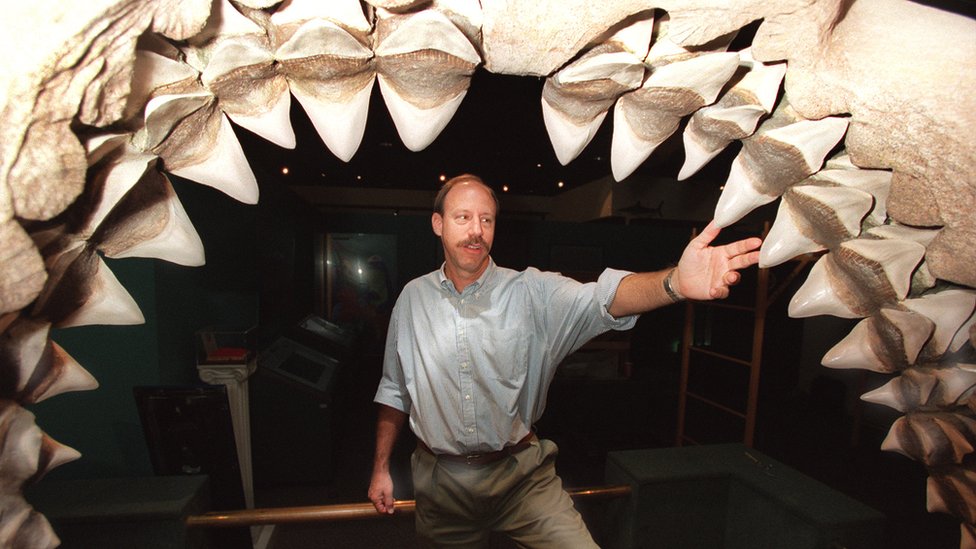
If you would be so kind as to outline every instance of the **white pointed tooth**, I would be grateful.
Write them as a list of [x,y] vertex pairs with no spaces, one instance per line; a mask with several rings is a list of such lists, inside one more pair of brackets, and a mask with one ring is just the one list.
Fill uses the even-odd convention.
[[[735,139],[746,137],[753,132],[758,121],[766,112],[762,107],[754,105],[739,105],[731,107],[723,107],[721,98],[717,104],[699,110],[690,118],[683,135],[683,140],[686,158],[677,178],[679,180],[684,180],[696,173],[723,150]],[[714,130],[705,130],[706,126]]]
[[930,513],[942,513],[962,518],[960,525],[960,540],[958,545],[959,549],[973,549],[976,545],[976,527],[970,521],[976,504],[973,500],[976,493],[976,473],[971,466],[953,466],[947,467],[940,463],[939,473],[928,476],[926,483],[926,510]]
[[899,417],[892,425],[881,445],[881,449],[897,452],[927,465],[938,465],[942,466],[962,463],[963,458],[973,452],[972,440],[976,431],[976,424],[971,418],[958,414],[943,412],[918,412]]
[[588,82],[603,79],[611,80],[627,88],[634,89],[643,83],[644,69],[643,65],[631,52],[616,50],[594,50],[592,55],[588,55],[560,70],[551,78],[559,85]]
[[836,369],[864,369],[877,372],[889,373],[893,370],[874,350],[872,343],[878,338],[873,332],[873,322],[871,318],[867,318],[858,323],[850,333],[827,352],[821,362],[823,366]]
[[907,299],[902,303],[909,309],[925,316],[935,322],[935,328],[930,345],[935,353],[940,355],[946,352],[953,338],[960,328],[973,314],[976,304],[976,293],[972,290],[951,289],[914,299]]
[[[564,166],[573,160],[589,143],[597,132],[609,108],[618,95],[641,86],[645,70],[639,58],[629,51],[621,51],[618,42],[599,45],[579,59],[546,80],[541,98],[545,126],[558,159]],[[651,40],[649,33],[645,40]]]
[[976,372],[957,367],[941,367],[937,368],[909,368],[882,387],[862,396],[863,400],[886,405],[905,413],[920,409],[951,408],[964,403],[966,398],[976,390]]
[[52,342],[52,348],[55,366],[49,376],[41,386],[41,390],[32,396],[33,402],[40,402],[53,396],[70,392],[93,390],[99,387],[97,380],[73,358],[59,346]]
[[370,79],[370,83],[340,102],[321,101],[294,86],[291,91],[302,106],[323,142],[336,157],[345,162],[351,160],[360,146],[365,129],[373,79]]
[[754,132],[761,117],[771,111],[779,92],[780,83],[785,73],[785,63],[768,65],[754,60],[751,55],[751,48],[739,51],[741,78],[727,90],[715,104],[705,107],[694,114],[685,129],[684,138],[686,160],[677,178],[681,180],[690,177],[734,140],[749,136]]
[[368,33],[371,27],[365,16],[361,2],[357,0],[332,0],[326,3],[319,0],[286,0],[271,16],[271,22],[278,26],[314,19],[328,19],[338,22],[347,27],[363,33]]
[[199,266],[205,263],[204,247],[200,238],[168,179],[161,172],[154,180],[142,180],[141,194],[134,198],[140,210],[123,220],[118,227],[111,228],[109,241],[100,246],[105,255],[112,258],[145,257],[155,258],[186,266]]
[[145,105],[144,122],[143,128],[133,136],[133,145],[144,152],[151,152],[162,145],[173,132],[175,127],[182,121],[200,111],[209,107],[215,103],[216,99],[211,93],[204,91],[184,94],[165,94],[154,97]]
[[805,236],[796,223],[797,216],[802,215],[798,212],[794,212],[789,202],[785,199],[780,202],[775,220],[761,246],[759,264],[762,269],[778,265],[794,257],[807,253],[823,250],[825,246]]
[[621,181],[633,173],[670,134],[666,134],[658,139],[652,141],[643,139],[634,129],[625,114],[621,102],[627,103],[627,96],[623,96],[618,102],[614,110],[612,139],[611,146],[611,167],[613,176],[616,181]]
[[723,150],[729,143],[725,143],[719,146],[708,147],[703,144],[704,139],[697,136],[699,123],[696,117],[692,116],[686,127],[682,137],[685,154],[685,159],[681,168],[677,176],[677,180],[682,181],[692,176],[696,173]]
[[847,131],[849,119],[839,117],[827,117],[819,120],[804,120],[782,127],[771,130],[766,134],[769,139],[792,145],[801,153],[808,169],[810,174],[819,170],[828,152],[837,144]]
[[[373,69],[369,65],[373,52],[345,30],[332,22],[312,19],[303,23],[275,53],[288,79],[291,92],[302,106],[322,140],[332,153],[347,163],[359,148],[365,128],[370,97],[375,76]],[[319,52],[330,52],[326,56]]]
[[832,254],[827,254],[815,263],[803,285],[799,288],[789,304],[788,311],[789,316],[793,318],[801,318],[822,315],[829,315],[844,318],[856,318],[862,316],[851,310],[849,306],[841,300],[831,283],[831,279],[826,266],[828,259]]
[[[904,413],[911,409],[919,403],[916,402],[912,403],[906,402],[904,389],[901,383],[906,374],[904,372],[902,375],[894,378],[884,385],[874,390],[864,394],[860,398],[864,401],[886,406]],[[924,391],[936,385],[935,379],[930,378],[921,380],[927,387],[920,387]]]
[[89,280],[90,290],[87,300],[77,309],[63,320],[57,323],[57,327],[62,328],[89,325],[126,325],[143,324],[145,320],[137,304],[111,271],[107,264],[97,255],[93,255],[92,260],[94,264]]
[[291,96],[287,91],[278,95],[270,109],[262,113],[254,115],[226,112],[227,116],[236,124],[283,148],[294,149],[296,145],[296,137],[290,119]]
[[739,51],[741,63],[751,68],[734,88],[747,90],[756,98],[757,104],[763,108],[767,113],[772,112],[779,94],[781,84],[786,72],[787,67],[785,62],[773,63],[763,63],[752,58],[751,47]]
[[379,87],[392,119],[400,137],[406,147],[411,151],[418,152],[424,149],[431,144],[451,120],[467,92],[463,91],[454,97],[439,105],[431,108],[423,108],[415,106],[409,101],[405,99],[391,86],[383,75],[378,76]]
[[246,38],[232,38],[219,41],[212,49],[207,65],[201,75],[201,81],[207,88],[211,88],[221,79],[239,70],[243,67],[271,65],[274,61],[274,57],[265,45],[257,43]]
[[333,22],[326,20],[312,19],[302,23],[285,42],[280,45],[275,52],[275,58],[284,61],[292,61],[299,60],[306,64],[310,58],[323,57],[330,57],[349,60],[363,60],[370,59],[374,53],[345,29]]
[[830,222],[824,220],[823,224],[831,223],[835,220],[840,223],[840,227],[821,227],[824,231],[837,232],[830,235],[834,239],[826,244],[832,244],[837,241],[850,239],[859,236],[861,229],[861,222],[871,209],[873,204],[873,199],[870,194],[853,188],[835,187],[826,187],[815,185],[798,185],[791,188],[791,197],[802,197],[815,204],[822,204],[824,209],[830,213]]
[[425,10],[404,18],[400,24],[388,35],[381,39],[375,50],[376,56],[385,57],[413,53],[417,51],[430,49],[444,52],[469,63],[477,65],[482,61],[480,55],[464,34],[443,14],[435,10]]
[[932,320],[923,315],[914,312],[884,308],[879,313],[886,323],[895,328],[900,337],[896,338],[901,344],[901,349],[892,348],[892,342],[888,341],[886,346],[889,352],[903,354],[899,359],[904,358],[908,365],[914,364],[922,348],[930,337],[934,330],[934,324]]
[[[843,135],[847,127],[847,119],[830,117],[815,121],[799,119],[794,110],[787,104],[781,103],[771,118],[766,120],[754,135],[743,141],[743,147],[732,166],[735,172],[731,173],[716,213],[731,223],[746,215],[754,207],[764,204],[781,195],[787,189],[805,179],[819,169],[824,157]],[[734,178],[744,180],[738,185],[733,186],[745,197],[771,197],[766,201],[751,202],[743,199],[733,201],[725,196]],[[731,202],[736,208],[725,208],[724,202]],[[752,186],[751,192],[742,188]]]
[[183,82],[191,83],[196,81],[200,75],[199,71],[188,64],[153,51],[143,50],[137,50],[133,71],[130,93],[126,101],[125,117],[129,118],[137,116],[150,99],[153,93],[162,86]]
[[783,194],[781,205],[775,222],[763,244],[763,250],[768,249],[764,260],[762,251],[760,262],[764,265],[775,265],[801,254],[825,249],[857,236],[861,228],[861,221],[872,207],[873,199],[868,193],[851,188],[810,185],[795,185]]
[[284,148],[295,148],[295,139],[289,116],[290,96],[287,92],[287,83],[275,62],[275,58],[265,41],[257,40],[252,36],[221,39],[211,48],[207,65],[201,76],[201,81],[205,87],[220,99],[220,107],[235,123]]
[[115,161],[106,166],[95,177],[102,182],[100,197],[96,206],[90,215],[81,233],[89,235],[95,232],[109,214],[145,173],[156,156],[142,152],[130,146],[126,146],[123,154]]
[[42,471],[39,471],[42,475],[60,466],[80,458],[82,454],[73,448],[60,443],[49,436],[45,434],[42,440],[42,448],[44,467]]
[[905,298],[909,290],[912,273],[925,255],[925,247],[917,243],[905,240],[871,240],[862,238],[845,242],[840,246],[860,256],[880,265],[890,286],[899,300]]
[[557,158],[562,165],[566,165],[578,156],[597,133],[606,115],[606,111],[599,114],[586,125],[578,125],[550,105],[544,96],[541,102],[544,123]]
[[23,391],[27,383],[48,349],[50,323],[21,319],[11,326],[0,343],[4,354],[8,357],[12,366],[17,369],[17,379],[16,388],[17,392]]
[[708,53],[662,66],[651,73],[640,89],[620,97],[614,110],[614,128],[611,147],[611,167],[616,180],[621,181],[632,173],[662,143],[678,128],[681,118],[714,101],[719,92],[738,67],[738,53]]
[[731,225],[744,217],[756,208],[774,201],[777,197],[759,192],[753,184],[743,164],[742,152],[731,163],[730,172],[716,206],[714,217],[717,225],[724,228]]
[[[735,72],[739,63],[738,52],[717,52],[704,54],[685,60],[679,61],[663,66],[652,72],[642,87],[647,88],[657,87],[664,88],[678,87],[690,90],[701,97],[705,106],[714,102],[719,93]],[[694,110],[684,113],[689,114]]]
[[[481,59],[471,42],[446,16],[434,10],[425,10],[399,19],[390,33],[381,38],[376,50],[379,87],[401,139],[410,151],[420,151],[427,147],[441,132],[453,116],[466,94],[471,75]],[[446,61],[441,54],[432,54],[433,49],[454,58],[453,62]]]
[[885,170],[872,170],[853,167],[851,168],[837,168],[821,170],[813,176],[816,180],[832,182],[836,184],[861,190],[870,194],[874,197],[875,203],[870,214],[871,225],[881,225],[887,218],[886,204],[891,184],[892,172]]
[[648,13],[627,26],[622,28],[611,36],[608,41],[619,44],[626,51],[636,57],[638,62],[643,63],[644,59],[647,55],[651,46],[653,32],[655,23],[655,19],[652,11]]
[[219,128],[214,148],[206,159],[198,163],[170,170],[174,174],[214,188],[245,204],[257,204],[259,193],[257,182],[238,139],[225,115],[220,114]]

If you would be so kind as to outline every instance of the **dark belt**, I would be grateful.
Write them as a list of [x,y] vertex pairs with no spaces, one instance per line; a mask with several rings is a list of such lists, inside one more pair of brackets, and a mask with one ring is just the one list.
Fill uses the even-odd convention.
[[436,457],[436,458],[454,462],[459,462],[471,465],[477,465],[486,464],[498,461],[509,456],[516,454],[529,447],[537,438],[534,432],[530,432],[522,439],[513,445],[504,447],[500,450],[482,453],[474,453],[465,455],[445,454],[434,453],[426,444],[419,440],[417,442],[419,448]]

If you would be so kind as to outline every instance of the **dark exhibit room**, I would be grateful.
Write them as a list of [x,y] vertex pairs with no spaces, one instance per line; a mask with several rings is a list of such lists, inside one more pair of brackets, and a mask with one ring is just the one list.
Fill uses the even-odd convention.
[[[471,216],[491,225],[494,241],[465,240],[464,251],[488,255],[498,267],[559,273],[590,288],[605,288],[604,269],[662,273],[653,290],[672,301],[638,316],[629,330],[607,330],[561,358],[541,399],[542,417],[508,440],[514,448],[549,440],[558,447],[554,468],[596,544],[603,548],[758,549],[947,549],[960,547],[960,519],[941,508],[931,512],[933,467],[910,458],[890,433],[904,427],[906,412],[885,405],[890,381],[922,359],[936,361],[927,333],[970,355],[953,360],[972,369],[972,327],[944,335],[924,316],[928,302],[906,298],[927,275],[936,295],[949,284],[926,271],[924,242],[904,253],[883,251],[893,263],[915,260],[894,300],[856,292],[858,273],[887,281],[887,264],[864,260],[887,235],[880,231],[863,246],[847,245],[864,230],[890,227],[876,195],[831,180],[812,190],[750,190],[751,207],[731,216],[727,187],[761,169],[739,159],[767,142],[734,140],[687,176],[689,115],[673,115],[674,129],[622,178],[616,148],[624,107],[614,107],[574,158],[563,165],[546,126],[552,92],[544,77],[497,74],[478,66],[457,111],[432,142],[416,152],[406,146],[378,84],[370,96],[362,141],[346,161],[326,144],[299,99],[289,105],[295,148],[281,147],[229,118],[261,197],[248,205],[169,166],[166,175],[205,249],[205,265],[191,266],[141,257],[99,256],[142,311],[142,324],[51,327],[52,353],[68,354],[97,380],[97,387],[29,404],[44,435],[81,453],[23,489],[24,499],[46,517],[64,548],[340,549],[421,547],[416,510],[434,499],[412,480],[423,458],[445,453],[415,436],[433,422],[405,412],[388,460],[396,511],[382,516],[370,501],[378,427],[392,406],[376,404],[396,305],[407,284],[445,265],[441,289],[450,294],[455,257],[432,211],[443,183],[464,173],[479,176],[498,199],[497,217]],[[671,280],[687,247],[720,214],[735,217],[710,245],[723,249],[755,237],[778,236],[773,225],[811,201],[826,201],[824,188],[853,197],[842,206],[859,212],[854,230],[830,210],[816,218],[852,233],[820,246],[813,222],[796,222],[796,249],[762,249],[782,259],[741,269],[727,299],[688,299],[673,294]],[[815,296],[807,282],[833,276],[851,307],[837,314]],[[734,72],[762,21],[743,21],[727,46]],[[850,164],[842,139],[849,117],[826,117],[841,128],[816,163]],[[422,342],[438,338],[436,310],[411,300]],[[434,411],[447,400],[466,412],[469,393],[412,403]],[[902,321],[929,329],[911,354]],[[424,353],[397,339],[396,364]],[[491,531],[490,548],[523,547],[501,532]],[[522,326],[504,324],[511,348],[523,345]],[[864,253],[856,273],[832,257]],[[512,380],[482,372],[476,383],[506,385]],[[762,116],[779,117],[792,108],[784,100]],[[469,295],[458,289],[450,299],[480,298],[478,281]],[[882,365],[872,370],[850,366],[865,357]],[[488,336],[472,330],[471,340],[490,347]],[[484,407],[515,408],[520,402],[490,402]],[[954,326],[972,325],[972,307]],[[875,329],[858,344],[838,343]],[[501,450],[447,456],[462,460]],[[463,326],[455,345],[468,346]],[[889,350],[904,343],[908,358]],[[904,436],[924,447],[925,436]]]

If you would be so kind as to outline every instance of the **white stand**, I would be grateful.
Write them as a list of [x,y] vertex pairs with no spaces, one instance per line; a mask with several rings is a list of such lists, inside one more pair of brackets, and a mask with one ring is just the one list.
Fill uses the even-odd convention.
[[[214,385],[224,385],[227,392],[245,500],[246,509],[254,509],[254,501],[249,408],[248,378],[256,370],[256,361],[252,359],[246,363],[214,364],[197,364],[199,378],[206,383]],[[274,525],[252,526],[252,538],[255,549],[264,549],[269,544]]]

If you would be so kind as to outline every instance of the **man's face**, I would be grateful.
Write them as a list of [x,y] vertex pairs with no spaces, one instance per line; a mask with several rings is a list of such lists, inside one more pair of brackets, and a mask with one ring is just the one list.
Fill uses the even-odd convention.
[[470,283],[477,279],[487,267],[495,229],[495,203],[487,189],[475,182],[464,182],[452,188],[445,198],[443,208],[444,214],[434,213],[432,217],[433,231],[441,238],[445,256],[447,276],[457,283],[457,278]]

